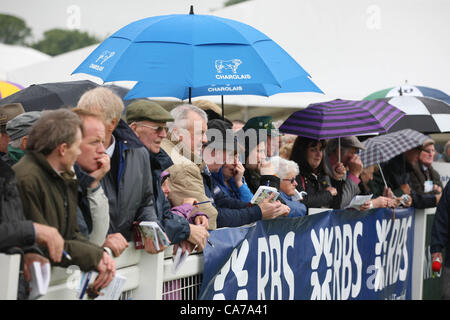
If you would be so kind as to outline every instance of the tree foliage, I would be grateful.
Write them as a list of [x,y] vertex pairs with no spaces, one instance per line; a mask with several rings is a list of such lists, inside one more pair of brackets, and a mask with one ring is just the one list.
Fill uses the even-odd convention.
[[32,45],[33,48],[53,56],[70,51],[81,48],[100,42],[100,40],[95,37],[90,35],[86,32],[82,32],[78,30],[52,29],[44,32],[44,38],[37,42]]
[[26,45],[27,38],[31,36],[31,30],[26,24],[24,20],[15,16],[4,14],[0,14],[0,42],[2,43],[14,45]]
[[242,2],[249,1],[247,0],[229,0],[225,2],[224,5],[225,7],[228,6],[234,5]]

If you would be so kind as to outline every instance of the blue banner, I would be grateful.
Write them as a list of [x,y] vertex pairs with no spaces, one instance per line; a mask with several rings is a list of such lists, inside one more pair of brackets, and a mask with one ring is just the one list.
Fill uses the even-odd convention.
[[351,210],[336,210],[298,218],[279,218],[274,220],[260,221],[250,227],[226,228],[210,232],[210,240],[215,247],[206,246],[204,253],[205,261],[200,299],[254,300],[301,299],[411,299],[411,283],[413,248],[414,209],[396,209],[394,218],[392,209],[378,209],[362,212]]

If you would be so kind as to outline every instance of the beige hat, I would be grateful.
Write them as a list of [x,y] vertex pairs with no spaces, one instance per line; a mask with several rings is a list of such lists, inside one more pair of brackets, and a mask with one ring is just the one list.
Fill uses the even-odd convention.
[[7,122],[13,119],[17,116],[24,113],[25,111],[21,103],[9,103],[11,104],[7,104],[0,106],[0,122],[1,132],[5,132]]
[[433,144],[434,146],[435,142],[432,138],[431,138],[427,136],[427,138],[422,144],[422,149],[428,146],[429,145]]
[[205,111],[207,110],[211,110],[220,115],[222,114],[222,111],[220,107],[216,104],[210,101],[206,100],[196,100],[198,101],[193,101],[192,104],[196,106]]
[[[355,148],[359,149],[364,150],[366,149],[356,136],[349,136],[345,137],[341,137],[340,140],[340,146],[346,148]],[[329,141],[327,148],[329,150],[336,150],[338,147],[339,143],[339,139],[337,138]]]

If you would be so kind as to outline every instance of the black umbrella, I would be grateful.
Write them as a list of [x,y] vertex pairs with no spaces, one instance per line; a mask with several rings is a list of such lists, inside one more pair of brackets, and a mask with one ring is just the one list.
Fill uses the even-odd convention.
[[405,129],[412,129],[426,134],[437,133],[450,132],[450,105],[443,101],[428,97],[423,97],[407,96],[403,95],[389,98],[379,99],[388,103],[402,110],[406,115],[393,125],[389,130],[389,132],[393,132]]
[[[23,89],[12,95],[0,100],[0,105],[11,103],[21,103],[26,112],[33,111],[39,111],[53,109],[57,109],[63,107],[76,107],[79,99],[85,92],[100,85],[88,80],[78,80],[80,81],[57,82],[53,83],[35,84]],[[104,87],[110,88],[122,98],[128,93],[129,89],[114,85],[104,85]],[[132,101],[126,101],[126,105],[130,103]]]
[[5,98],[0,100],[0,105],[10,103],[21,103],[26,112],[33,111],[39,111],[51,109],[57,109],[63,107],[75,107],[82,94],[87,91],[98,86],[95,82],[87,80],[62,82],[38,84],[34,84],[15,93]]

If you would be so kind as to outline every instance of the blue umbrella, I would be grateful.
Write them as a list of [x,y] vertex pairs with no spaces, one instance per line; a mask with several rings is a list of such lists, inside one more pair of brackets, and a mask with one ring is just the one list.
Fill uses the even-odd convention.
[[278,93],[297,92],[323,92],[307,77],[300,77],[282,82],[281,87],[273,84],[247,84],[225,85],[211,85],[191,88],[173,83],[169,84],[156,84],[149,82],[138,82],[128,93],[123,100],[138,98],[153,97],[175,97],[183,100],[192,97],[215,95],[249,95],[270,96]]
[[204,86],[225,86],[259,84],[271,84],[280,87],[285,80],[297,78],[310,78],[309,74],[284,50],[264,34],[248,25],[232,20],[209,15],[194,15],[191,9],[191,15],[168,15],[151,17],[134,22],[120,29],[97,47],[73,73],[86,73],[99,77],[106,82],[122,80],[148,82],[162,86],[175,82],[181,88],[198,88]]

